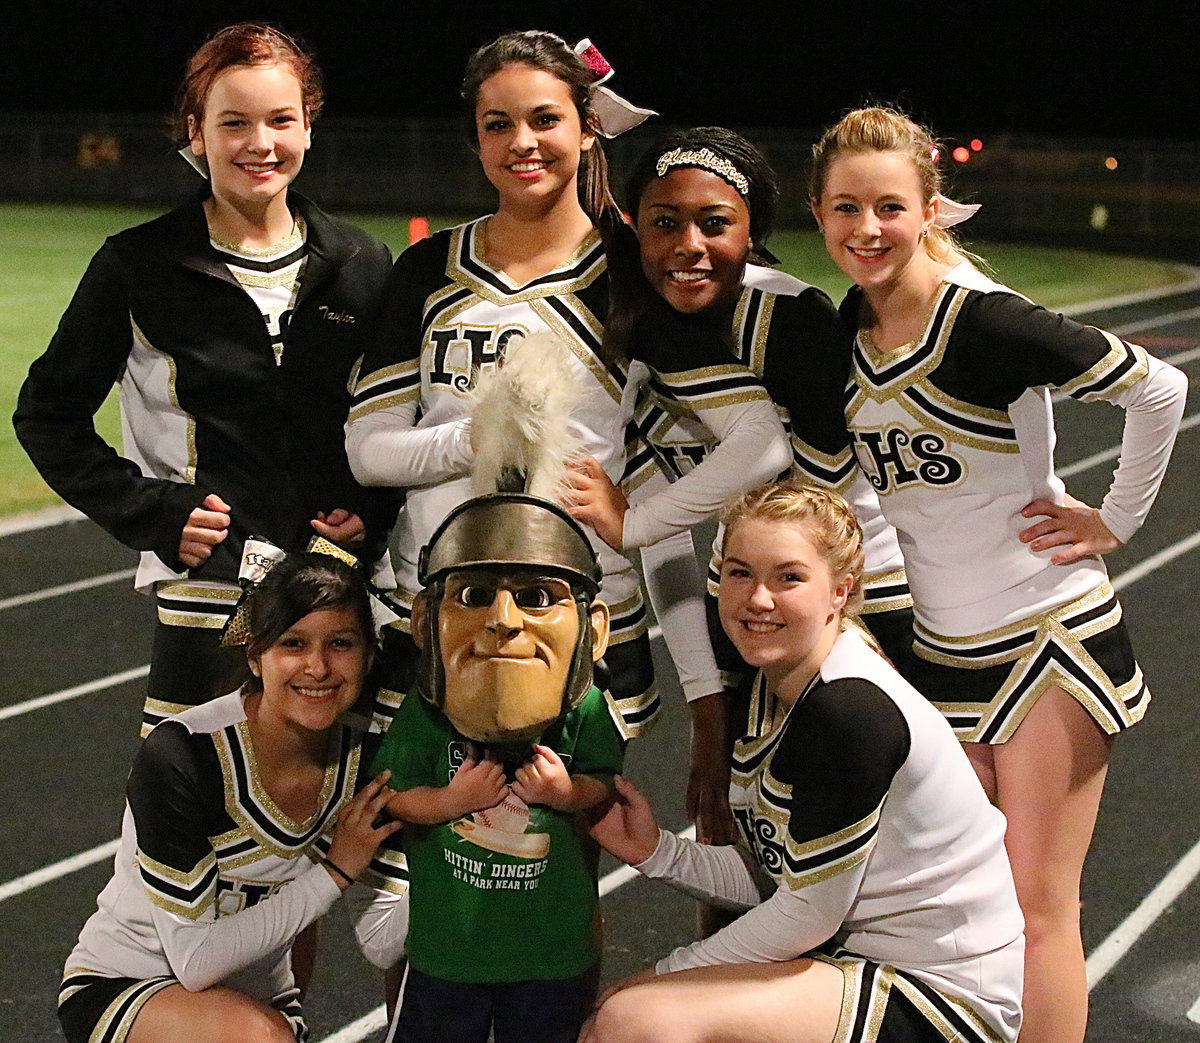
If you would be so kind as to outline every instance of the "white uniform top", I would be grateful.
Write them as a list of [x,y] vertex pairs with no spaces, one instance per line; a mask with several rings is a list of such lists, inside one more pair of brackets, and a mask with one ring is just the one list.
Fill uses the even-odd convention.
[[[683,341],[674,313],[664,305],[654,307],[633,332],[629,362],[605,364],[600,351],[609,298],[605,254],[598,234],[591,234],[561,267],[519,286],[488,264],[482,250],[485,217],[416,243],[399,258],[391,277],[375,346],[365,360],[347,430],[347,455],[362,484],[403,486],[409,490],[397,529],[397,582],[403,599],[417,594],[417,556],[447,513],[470,496],[470,395],[479,372],[500,364],[509,337],[548,330],[564,344],[585,393],[571,417],[572,434],[617,483],[624,473],[627,430],[640,391],[651,384],[655,393],[695,416],[722,445],[705,467],[629,509],[624,522],[624,547],[641,547],[686,530],[717,511],[726,498],[775,476],[787,463],[786,437],[764,390],[751,372],[733,362],[716,339]],[[612,610],[615,632],[629,619],[641,618],[640,583],[631,563],[589,532],[604,572],[601,594]]]
[[[1106,569],[1097,557],[1063,567],[1049,562],[1056,549],[1035,553],[1017,539],[1020,532],[1037,521],[1021,517],[1021,509],[1040,497],[1063,503],[1064,484],[1053,472],[1054,425],[1049,390],[1055,388],[1083,401],[1106,401],[1127,409],[1120,464],[1100,514],[1117,539],[1128,540],[1147,515],[1162,479],[1184,407],[1187,378],[1140,347],[1038,307],[963,262],[948,272],[923,331],[915,341],[885,353],[875,351],[861,332],[854,347],[851,392],[845,409],[859,464],[877,490],[884,514],[898,532],[919,623],[935,634],[953,637],[977,635],[1035,616],[1085,595],[1106,582]],[[858,291],[852,290],[843,310],[852,322],[857,314]]]
[[[850,341],[829,299],[821,290],[786,273],[756,265],[746,265],[740,295],[732,313],[731,346],[735,358],[762,380],[790,434],[793,474],[806,481],[836,490],[850,502],[864,532],[864,614],[911,606],[904,575],[904,563],[895,531],[883,516],[875,489],[856,465],[845,427],[842,398],[848,373]],[[654,449],[659,464],[673,478],[689,473],[712,450],[711,438],[695,424],[645,395],[638,405],[637,425],[645,442]],[[719,571],[719,534],[709,567],[709,592],[715,597]]]
[[[1019,1021],[1023,952],[1022,919],[1003,842],[1006,820],[989,802],[945,719],[852,629],[842,633],[805,694],[777,721],[780,705],[759,676],[752,693],[747,733],[735,744],[730,799],[744,842],[775,888],[761,904],[749,869],[733,847],[713,847],[680,840],[664,830],[655,853],[638,870],[734,906],[754,907],[717,934],[674,952],[658,964],[659,973],[706,965],[791,960],[831,940],[866,959],[892,965],[969,1004],[1003,1039],[1015,1039]],[[983,957],[990,967],[987,981],[976,978]]]
[[[65,967],[66,986],[59,1001],[69,995],[72,975],[87,974],[142,979],[169,974],[193,992],[222,982],[266,1001],[293,988],[289,949],[297,933],[330,909],[342,892],[319,861],[328,850],[335,812],[351,798],[370,762],[360,754],[363,732],[339,725],[339,758],[328,767],[316,814],[304,823],[290,820],[261,787],[240,693],[233,693],[183,712],[159,725],[142,744],[131,769],[126,807],[113,876],[98,897],[98,910],[86,922]],[[378,966],[389,967],[402,952],[407,926],[407,872],[398,843],[381,848],[368,873],[370,904],[355,928],[365,955]]]

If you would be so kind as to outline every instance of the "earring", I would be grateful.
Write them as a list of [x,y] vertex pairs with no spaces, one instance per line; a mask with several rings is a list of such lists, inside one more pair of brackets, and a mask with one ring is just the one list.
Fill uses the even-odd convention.
[[922,229],[921,236],[922,239],[927,239],[928,235],[928,228]]

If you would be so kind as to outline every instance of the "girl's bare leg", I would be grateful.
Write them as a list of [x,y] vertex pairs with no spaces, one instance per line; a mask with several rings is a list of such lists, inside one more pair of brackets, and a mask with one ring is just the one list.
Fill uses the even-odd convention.
[[840,1018],[844,980],[840,968],[805,958],[784,963],[714,966],[664,975],[619,991],[604,1002],[579,1039],[584,1043],[704,1043],[832,1043]]
[[182,1039],[195,1043],[294,1043],[295,1037],[291,1027],[283,1015],[269,1005],[234,989],[218,986],[198,992],[190,992],[181,985],[174,985],[164,989],[147,1001],[137,1016],[128,1037],[128,1043],[179,1043]]
[[1024,1017],[1020,1043],[1081,1043],[1085,1034],[1088,1006],[1085,960],[1080,933],[1080,882],[1084,861],[1091,841],[1108,766],[1111,741],[1081,705],[1063,689],[1055,687],[1039,698],[1008,742],[992,747],[996,802],[1008,820],[1006,845],[1026,926]]

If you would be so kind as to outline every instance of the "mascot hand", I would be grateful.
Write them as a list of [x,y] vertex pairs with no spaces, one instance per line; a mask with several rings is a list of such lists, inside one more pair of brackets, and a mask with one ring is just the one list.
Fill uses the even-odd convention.
[[487,757],[478,762],[468,757],[460,765],[447,787],[448,793],[456,806],[451,818],[495,807],[509,795],[510,787],[506,784],[503,764]]
[[567,810],[573,801],[574,793],[572,780],[565,766],[552,748],[535,743],[533,757],[516,771],[513,792],[528,804],[542,804],[558,810]]

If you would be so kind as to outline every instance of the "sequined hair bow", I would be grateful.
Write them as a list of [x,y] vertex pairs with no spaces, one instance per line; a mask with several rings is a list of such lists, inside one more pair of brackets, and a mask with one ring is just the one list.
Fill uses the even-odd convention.
[[[252,595],[269,571],[287,556],[286,552],[268,541],[251,536],[244,544],[238,579],[243,589],[233,613],[221,631],[220,644],[224,646],[246,645],[251,641],[250,616]],[[323,537],[313,536],[305,551],[334,557],[353,567],[358,567],[359,559]],[[381,611],[387,611],[376,595],[371,598],[371,611],[377,626],[381,625]]]
[[575,45],[574,52],[593,75],[594,81],[592,88],[592,108],[598,122],[597,130],[604,137],[613,138],[639,125],[651,116],[658,115],[657,111],[637,107],[608,88],[602,85],[613,75],[613,68],[590,40],[585,38]]

